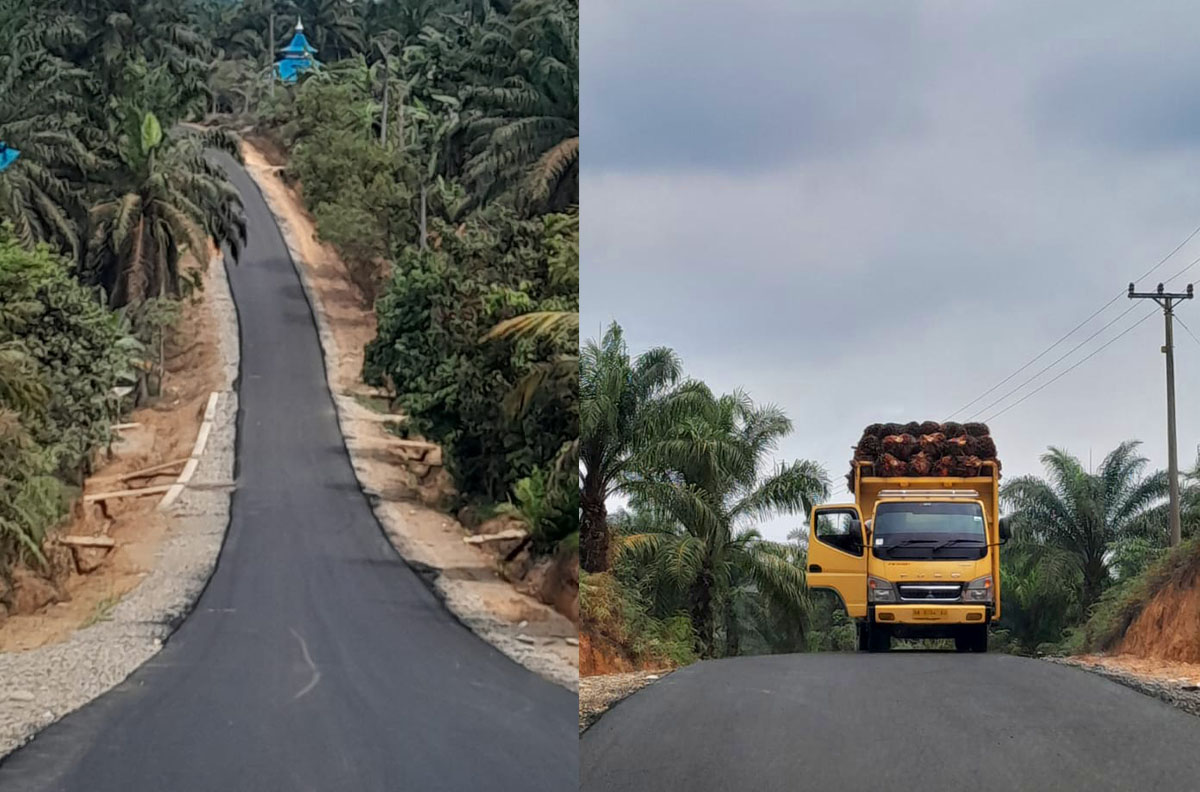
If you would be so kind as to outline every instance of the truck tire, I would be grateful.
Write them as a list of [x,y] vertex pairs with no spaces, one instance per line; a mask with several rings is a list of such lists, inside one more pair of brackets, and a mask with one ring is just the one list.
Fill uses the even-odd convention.
[[868,640],[868,633],[867,624],[864,622],[860,621],[856,623],[857,633],[857,648],[859,652],[868,651],[869,647]]
[[886,652],[890,651],[891,637],[891,633],[887,628],[875,625],[870,625],[867,629],[867,648],[868,652],[873,653]]
[[987,649],[987,641],[988,635],[986,625],[961,627],[954,639],[956,651],[963,652],[985,653]]

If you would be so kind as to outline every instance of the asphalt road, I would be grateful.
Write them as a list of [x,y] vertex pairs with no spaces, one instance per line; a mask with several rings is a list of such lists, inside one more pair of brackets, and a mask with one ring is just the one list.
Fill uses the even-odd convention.
[[229,269],[242,334],[237,482],[228,534],[216,571],[194,610],[158,655],[111,692],[52,726],[0,764],[0,790],[135,792],[357,790],[507,790],[561,792],[578,786],[577,697],[514,663],[459,624],[391,548],[360,492],[337,426],[312,315],[273,218],[250,178],[238,167],[230,175],[244,198],[251,235],[240,265]]
[[1090,792],[1200,789],[1200,719],[1093,674],[1041,661],[1010,656],[896,652],[888,655],[821,654],[741,658],[701,663],[673,673],[618,704],[582,735],[580,776],[583,792],[744,790],[934,792],[957,790],[1010,792],[1014,790]]

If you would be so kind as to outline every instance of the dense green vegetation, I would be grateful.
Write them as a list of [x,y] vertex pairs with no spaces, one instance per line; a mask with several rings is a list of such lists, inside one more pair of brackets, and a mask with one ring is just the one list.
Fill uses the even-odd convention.
[[109,394],[114,385],[133,378],[132,363],[140,345],[123,334],[116,314],[98,305],[90,291],[69,275],[69,263],[43,247],[29,252],[12,237],[11,226],[0,227],[0,376],[0,559],[42,560],[40,545],[48,529],[65,513],[69,484],[80,484],[90,450],[106,440],[108,424],[116,408]]
[[[828,497],[828,480],[819,465],[802,460],[771,467],[766,462],[792,425],[778,408],[757,405],[744,394],[714,396],[705,385],[686,378],[676,354],[660,347],[632,357],[619,327],[613,324],[599,341],[585,342],[581,358],[581,492],[582,604],[593,649],[647,666],[739,654],[855,649],[855,629],[835,597],[805,590],[806,530],[797,527],[786,542],[766,542],[753,528],[757,519],[792,514],[801,526],[813,504]],[[1196,550],[1166,552],[1166,475],[1149,473],[1134,441],[1113,450],[1093,473],[1064,451],[1052,448],[1043,456],[1047,477],[1024,476],[1004,483],[1001,494],[1004,511],[1012,517],[1013,539],[1001,550],[1003,618],[992,633],[993,648],[1024,653],[1074,651],[1112,646],[1161,582],[1179,576]],[[1200,462],[1183,488],[1184,536],[1200,536]],[[615,495],[628,505],[610,516],[604,502]]]
[[[536,546],[546,549],[576,534],[578,502],[574,481],[578,411],[576,364],[578,291],[578,6],[567,0],[522,0],[514,3],[273,3],[207,4],[206,25],[226,59],[212,74],[212,103],[230,127],[250,126],[288,156],[286,175],[299,186],[322,239],[337,247],[365,301],[377,304],[378,336],[365,350],[364,380],[387,390],[395,407],[407,416],[405,431],[438,442],[462,498],[492,504],[509,501],[503,510],[529,524]],[[292,86],[272,85],[264,78],[272,13],[277,46],[286,42],[299,15],[323,65]]]
[[[716,396],[702,383],[682,377],[680,363],[669,349],[655,349],[631,359],[619,327],[613,324],[600,342],[587,341],[581,359],[581,486],[586,502],[580,544],[597,553],[607,546],[606,556],[592,559],[583,583],[584,611],[598,616],[599,625],[618,624],[635,642],[687,617],[690,648],[699,658],[737,654],[754,645],[789,651],[805,648],[808,603],[800,547],[765,540],[754,527],[760,520],[783,514],[803,515],[828,494],[829,478],[820,466],[804,459],[771,467],[769,461],[780,440],[792,431],[792,423],[778,407],[757,404],[743,392]],[[603,495],[616,492],[628,496],[629,509],[608,519],[603,510]],[[638,615],[631,624],[620,612],[598,613],[606,602],[620,607],[624,613]],[[587,602],[591,592],[607,592],[601,602]]]
[[[1138,442],[1125,442],[1108,454],[1095,472],[1089,472],[1078,459],[1055,447],[1042,456],[1047,478],[1023,477],[1007,482],[1001,490],[1002,504],[1013,516],[1013,540],[1001,551],[1003,616],[996,637],[998,645],[1025,653],[1070,651],[1095,642],[1084,634],[1112,636],[1107,629],[1099,629],[1089,620],[1110,621],[1106,613],[1130,591],[1142,589],[1154,564],[1165,556],[1167,544],[1167,476],[1162,470],[1145,475],[1147,460],[1137,454]],[[1200,532],[1200,461],[1185,478],[1182,496],[1182,518],[1185,538]]]
[[61,519],[93,460],[93,452],[109,440],[109,424],[161,385],[160,341],[165,328],[179,313],[173,301],[189,292],[196,277],[184,265],[186,253],[196,252],[198,265],[206,263],[209,237],[236,250],[245,232],[238,198],[223,176],[201,156],[204,146],[232,146],[223,136],[195,133],[179,125],[205,109],[212,49],[198,29],[189,4],[111,0],[54,0],[33,4],[17,0],[0,0],[0,142],[20,155],[0,173],[0,571],[19,559],[35,565],[42,561],[41,542]]
[[[289,152],[288,175],[301,184],[321,236],[341,250],[366,301],[379,297],[380,336],[370,347],[365,375],[391,390],[396,407],[411,415],[410,431],[440,442],[464,498],[508,503],[505,510],[529,523],[537,547],[572,546],[577,508],[574,475],[578,413],[575,371],[578,289],[578,5],[571,0],[488,0],[346,3],[323,0],[52,0],[38,4],[0,0],[0,141],[21,154],[0,176],[0,221],[9,224],[3,240],[7,278],[32,278],[31,269],[56,273],[32,302],[16,301],[17,287],[1,293],[5,470],[5,519],[6,560],[19,544],[31,552],[62,511],[47,495],[28,507],[33,494],[76,481],[120,406],[109,402],[114,378],[133,377],[136,396],[154,392],[153,357],[140,346],[160,339],[171,301],[188,292],[195,279],[184,263],[189,250],[204,258],[208,236],[237,252],[246,231],[235,191],[202,154],[208,146],[237,151],[231,136],[211,130],[255,128]],[[273,54],[289,40],[299,17],[322,65],[293,86],[272,79]],[[25,318],[39,300],[43,310],[78,304],[77,319],[38,334]],[[38,357],[43,346],[90,352],[84,369],[66,357],[49,365]]]

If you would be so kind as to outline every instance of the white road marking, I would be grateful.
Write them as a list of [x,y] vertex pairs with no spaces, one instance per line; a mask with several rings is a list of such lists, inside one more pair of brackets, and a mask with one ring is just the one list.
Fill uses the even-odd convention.
[[310,692],[318,683],[321,677],[321,674],[311,657],[306,643],[303,637],[293,628],[289,628],[300,644],[303,656],[305,661],[313,673],[313,677],[305,687],[295,694],[293,700],[298,699]]

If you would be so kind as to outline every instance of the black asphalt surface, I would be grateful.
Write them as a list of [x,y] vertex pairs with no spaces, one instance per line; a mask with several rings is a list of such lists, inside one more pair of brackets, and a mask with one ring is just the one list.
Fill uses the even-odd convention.
[[1009,656],[898,652],[885,655],[821,654],[741,658],[701,663],[675,672],[621,702],[581,736],[581,788],[584,792],[760,790],[851,792],[878,790],[889,792],[1009,791],[1133,792],[1143,790],[1200,790],[1200,719],[1090,673],[1037,660]]
[[70,790],[74,792],[137,792],[355,790],[507,790],[561,792],[578,787],[577,697],[518,666],[458,623],[390,547],[357,485],[335,418],[311,311],[271,214],[250,178],[224,158],[246,205],[250,236],[240,265],[229,268],[242,336],[237,480],[228,535],[214,575],[194,610],[160,653],[117,688],[51,727],[0,765],[0,790]]

